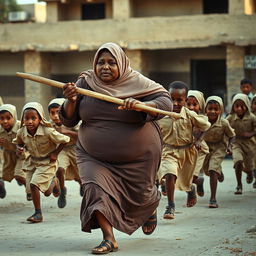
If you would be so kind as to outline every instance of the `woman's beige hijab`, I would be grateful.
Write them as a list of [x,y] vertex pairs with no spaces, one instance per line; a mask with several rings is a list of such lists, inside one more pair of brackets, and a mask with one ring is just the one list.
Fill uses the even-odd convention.
[[[95,91],[103,94],[115,97],[122,98],[127,98],[131,97],[135,98],[139,98],[159,92],[167,92],[162,85],[155,82],[144,76],[138,72],[133,70],[130,66],[130,62],[128,58],[124,52],[121,47],[114,43],[105,43],[98,49],[94,57],[93,66],[93,70],[90,70],[82,72],[79,78],[83,77],[91,88]],[[113,56],[116,59],[119,70],[119,78],[110,85],[105,83],[97,77],[96,72],[96,66],[100,51],[104,49],[108,50]]]
[[16,124],[17,118],[17,114],[16,107],[14,105],[10,104],[2,104],[4,105],[0,106],[0,111],[7,111],[11,114],[15,121]]
[[35,109],[38,113],[40,115],[41,119],[40,123],[45,126],[50,127],[52,127],[52,125],[46,120],[43,108],[41,104],[37,102],[30,102],[26,104],[25,104],[22,110],[21,117],[21,126],[23,126],[23,119],[24,111],[27,109]]
[[195,97],[199,104],[200,108],[200,112],[203,113],[204,113],[205,109],[205,102],[204,95],[201,91],[195,90],[189,90],[188,93],[187,97]]

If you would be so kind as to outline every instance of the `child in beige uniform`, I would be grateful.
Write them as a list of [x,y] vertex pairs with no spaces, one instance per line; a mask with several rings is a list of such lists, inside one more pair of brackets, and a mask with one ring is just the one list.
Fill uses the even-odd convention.
[[[256,116],[256,94],[255,94],[252,99],[251,104],[251,109],[252,113]],[[255,165],[254,168],[255,168],[253,172],[254,172],[254,176],[255,180],[253,184],[253,188],[256,189],[256,155],[255,153],[254,160]]]
[[[201,139],[200,147],[198,149],[198,156],[196,162],[194,173],[194,178],[193,182],[197,185],[197,195],[202,197],[203,195],[204,197],[204,190],[203,185],[204,179],[202,169],[203,164],[206,156],[209,152],[209,149],[206,143],[203,139]],[[198,114],[204,114],[205,106],[205,101],[203,93],[199,91],[195,90],[189,90],[186,105],[188,109],[197,113]],[[195,139],[196,140],[200,140],[200,137],[203,138],[204,133],[203,135],[202,133],[199,129],[195,128],[194,127],[193,135]]]
[[49,196],[53,192],[54,196],[58,197],[60,193],[59,182],[57,178],[54,179],[57,168],[57,158],[59,153],[70,139],[69,137],[57,132],[45,118],[42,106],[36,102],[30,102],[25,105],[22,110],[22,126],[18,131],[17,135],[13,142],[17,145],[17,154],[22,153],[25,147],[30,154],[30,155],[23,164],[23,168],[26,172],[27,176],[26,177],[27,187],[30,186],[33,202],[35,209],[35,213],[26,220],[34,223],[41,222],[43,218],[41,210],[40,197],[40,191],[44,193],[45,196]]
[[246,172],[247,176],[246,180],[248,184],[253,183],[253,171],[255,168],[254,164],[256,144],[256,137],[255,139],[256,131],[256,116],[250,112],[250,108],[251,110],[250,102],[247,95],[238,93],[233,99],[231,112],[227,119],[230,123],[231,127],[234,128],[236,135],[235,141],[232,146],[234,167],[235,168],[237,183],[235,194],[242,194],[243,187],[242,186],[242,171]]
[[175,188],[184,191],[190,191],[191,189],[192,182],[197,155],[197,151],[193,143],[193,130],[195,126],[202,131],[206,130],[210,127],[210,123],[207,121],[207,117],[200,115],[198,115],[193,111],[188,110],[185,106],[187,97],[188,88],[186,84],[180,81],[171,82],[169,89],[173,103],[173,111],[180,114],[181,118],[177,120],[174,120],[167,116],[159,121],[159,124],[162,132],[164,145],[162,155],[162,159],[158,174],[159,180],[165,179],[168,202],[164,216],[165,219],[173,219],[175,211],[174,194]]
[[51,100],[48,106],[48,110],[51,121],[50,121],[55,129],[59,132],[70,137],[70,141],[63,149],[58,156],[58,169],[56,175],[60,182],[61,193],[58,199],[58,207],[63,209],[66,205],[66,196],[67,190],[65,186],[65,180],[74,180],[78,182],[80,186],[80,195],[83,196],[82,189],[81,181],[79,175],[76,160],[75,146],[78,134],[79,125],[71,128],[64,126],[59,118],[59,110],[61,106],[65,100],[64,98],[56,98]]
[[[4,198],[6,195],[6,191],[4,185],[4,181],[10,182],[14,179],[21,185],[26,185],[25,174],[22,168],[22,164],[25,156],[18,157],[16,153],[16,145],[11,142],[16,136],[17,132],[20,127],[20,122],[17,118],[16,106],[9,104],[5,104],[0,107],[0,144],[3,148],[3,163],[2,170],[0,176],[0,198]],[[27,195],[27,199],[30,199],[30,195]]]
[[224,109],[223,103],[221,98],[217,96],[212,96],[207,98],[205,111],[209,121],[211,125],[210,129],[206,131],[204,135],[204,139],[209,147],[209,152],[206,157],[204,163],[203,168],[206,174],[206,175],[210,176],[210,184],[211,194],[209,204],[209,208],[218,208],[216,197],[217,187],[218,181],[223,183],[224,177],[221,166],[223,160],[226,155],[227,151],[231,152],[231,148],[230,150],[232,140],[235,136],[234,128],[232,129],[228,121],[221,117],[223,113]]

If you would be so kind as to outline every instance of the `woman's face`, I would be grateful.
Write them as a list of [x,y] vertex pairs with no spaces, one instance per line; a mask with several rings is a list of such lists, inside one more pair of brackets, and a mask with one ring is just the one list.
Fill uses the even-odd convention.
[[119,78],[119,69],[116,60],[109,51],[104,51],[100,53],[100,54],[96,64],[96,73],[97,77],[103,81],[104,83],[109,84]]

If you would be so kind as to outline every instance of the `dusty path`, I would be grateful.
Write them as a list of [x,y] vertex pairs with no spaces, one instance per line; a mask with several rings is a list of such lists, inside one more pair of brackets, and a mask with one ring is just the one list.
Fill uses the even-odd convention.
[[[185,208],[186,195],[182,192],[177,192],[176,208],[177,212],[176,219],[171,221],[163,220],[162,216],[167,198],[162,198],[158,211],[158,226],[155,232],[150,236],[145,236],[139,228],[131,237],[116,231],[116,236],[120,249],[115,255],[163,255],[188,256],[207,255],[237,255],[256,256],[256,194],[251,185],[246,184],[244,174],[244,194],[241,196],[232,194],[236,185],[231,160],[224,160],[223,167],[225,178],[224,183],[219,184],[218,197],[219,209],[208,209],[209,192],[208,177],[205,181],[206,194],[204,198],[199,198],[198,204],[192,208]],[[42,198],[44,222],[37,224],[29,224],[24,220],[33,213],[32,203],[25,200],[24,188],[18,186],[15,181],[10,184],[6,184],[7,192],[7,197],[0,200],[0,256],[19,256],[23,255],[30,256],[42,256],[85,255],[90,255],[90,249],[101,241],[101,234],[98,229],[89,234],[80,231],[79,209],[81,199],[78,186],[75,182],[68,182],[68,205],[63,209],[57,208],[55,197]]]

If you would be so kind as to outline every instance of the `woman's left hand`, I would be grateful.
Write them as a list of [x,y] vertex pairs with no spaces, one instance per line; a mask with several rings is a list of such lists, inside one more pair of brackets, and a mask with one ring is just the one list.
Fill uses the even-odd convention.
[[141,104],[146,105],[146,104],[140,101],[133,98],[128,98],[124,100],[124,104],[118,107],[118,109],[123,110],[130,110],[141,111],[141,109],[137,108],[136,107],[137,104]]

